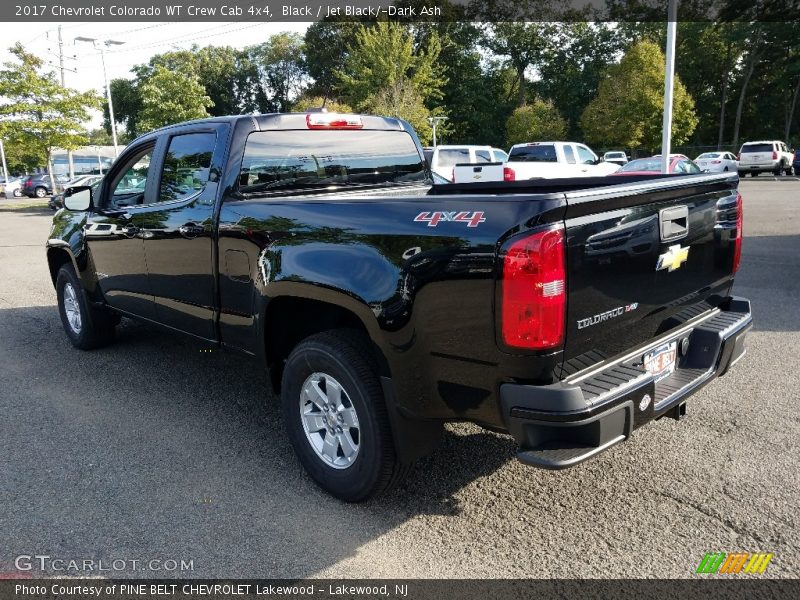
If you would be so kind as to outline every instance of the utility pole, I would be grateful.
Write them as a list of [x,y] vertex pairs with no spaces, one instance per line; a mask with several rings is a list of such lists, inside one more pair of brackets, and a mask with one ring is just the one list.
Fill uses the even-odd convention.
[[[64,56],[62,36],[62,26],[58,25],[58,53],[60,73],[61,86],[66,88],[65,79],[65,75]],[[69,176],[70,180],[74,179],[75,174],[74,171],[74,163],[72,150],[68,150],[67,157],[68,155],[68,162]]]
[[110,47],[113,45],[121,45],[125,43],[123,42],[109,39],[101,42],[95,38],[79,36],[73,39],[76,41],[90,42],[100,53],[106,90],[106,94],[109,110],[109,117],[115,154],[117,157],[119,153],[118,149],[117,132],[113,109],[113,105],[110,87],[105,64],[103,45]]

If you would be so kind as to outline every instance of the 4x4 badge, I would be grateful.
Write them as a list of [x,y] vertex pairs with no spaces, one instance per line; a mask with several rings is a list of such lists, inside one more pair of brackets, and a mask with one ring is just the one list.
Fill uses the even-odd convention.
[[676,245],[670,246],[667,252],[659,256],[656,268],[656,271],[666,269],[671,272],[679,268],[682,264],[688,260],[690,247],[682,247],[678,244]]

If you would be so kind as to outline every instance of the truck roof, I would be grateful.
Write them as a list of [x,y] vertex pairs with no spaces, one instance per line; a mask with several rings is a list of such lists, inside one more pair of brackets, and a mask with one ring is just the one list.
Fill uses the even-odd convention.
[[[250,120],[254,122],[258,129],[264,130],[269,129],[304,129],[308,127],[306,119],[310,115],[335,115],[341,113],[329,112],[304,112],[302,113],[273,113],[254,115],[235,115],[212,117],[173,124],[151,131],[143,135],[148,135],[192,124],[209,123],[231,123],[243,120]],[[401,119],[351,113],[355,116],[359,117],[363,125],[362,129],[383,130],[409,130],[409,126]]]

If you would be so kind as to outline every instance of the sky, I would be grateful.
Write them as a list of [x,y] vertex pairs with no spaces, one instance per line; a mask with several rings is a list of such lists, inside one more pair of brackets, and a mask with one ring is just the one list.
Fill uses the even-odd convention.
[[[99,93],[105,93],[102,65],[99,53],[90,43],[75,41],[76,36],[117,41],[125,44],[112,46],[105,53],[108,80],[131,77],[130,67],[147,62],[151,56],[172,50],[189,48],[193,45],[227,45],[238,48],[261,43],[274,34],[284,31],[290,31],[303,34],[310,24],[302,22],[264,23],[233,22],[217,23],[122,23],[116,22],[96,23],[67,23],[62,26],[62,35],[66,85],[80,91],[95,90]],[[5,30],[3,37],[0,64],[10,60],[9,47],[19,42],[29,51],[42,58],[58,73],[58,23],[32,23],[19,28],[19,32]],[[88,127],[95,128],[102,124],[102,116],[98,110]]]

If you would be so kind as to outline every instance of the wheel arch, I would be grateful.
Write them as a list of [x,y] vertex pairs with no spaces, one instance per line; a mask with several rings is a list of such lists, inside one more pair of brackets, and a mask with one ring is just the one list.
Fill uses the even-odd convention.
[[363,301],[341,291],[295,282],[284,282],[280,284],[280,293],[270,296],[264,303],[262,314],[262,345],[273,388],[276,392],[280,391],[283,366],[293,348],[304,339],[314,334],[337,329],[349,329],[359,331],[369,340],[377,374],[382,377],[391,377],[390,366],[380,342],[380,328],[373,312]]

